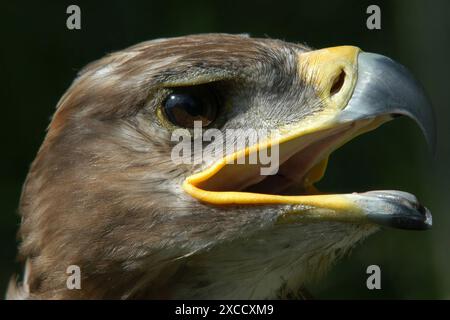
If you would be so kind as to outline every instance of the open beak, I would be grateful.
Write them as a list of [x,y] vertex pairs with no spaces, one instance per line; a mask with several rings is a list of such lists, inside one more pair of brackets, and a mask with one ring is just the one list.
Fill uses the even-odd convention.
[[[183,184],[184,190],[199,201],[213,205],[272,205],[283,207],[279,222],[294,222],[302,220],[330,220],[355,223],[371,223],[405,229],[427,229],[432,225],[431,213],[417,201],[416,196],[400,191],[375,191],[347,194],[319,194],[313,184],[324,176],[329,155],[346,142],[361,134],[374,129],[398,115],[406,115],[417,122],[430,146],[434,151],[436,138],[433,110],[422,87],[403,66],[384,56],[362,52],[357,47],[343,46],[302,53],[298,55],[299,74],[314,87],[324,106],[322,111],[295,124],[280,128],[280,135],[228,155],[204,170],[186,178]],[[244,160],[263,150],[270,150],[278,148],[278,166],[272,175],[261,175],[261,164],[249,164]]]

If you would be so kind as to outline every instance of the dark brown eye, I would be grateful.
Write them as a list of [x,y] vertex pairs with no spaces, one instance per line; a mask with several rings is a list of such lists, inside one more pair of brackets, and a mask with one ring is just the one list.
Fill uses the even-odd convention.
[[168,96],[164,102],[163,107],[165,114],[170,122],[180,127],[189,128],[194,128],[194,121],[201,121],[202,128],[211,124],[216,118],[218,110],[218,101],[216,96],[211,89],[203,86],[187,88],[175,88],[172,93]]

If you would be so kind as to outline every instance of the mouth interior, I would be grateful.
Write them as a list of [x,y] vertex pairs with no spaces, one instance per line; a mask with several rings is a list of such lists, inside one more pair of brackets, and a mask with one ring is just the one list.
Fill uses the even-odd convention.
[[325,171],[329,153],[331,153],[333,145],[345,134],[345,131],[334,133],[328,136],[322,137],[296,152],[286,160],[280,164],[278,172],[274,175],[264,176],[263,180],[247,187],[241,191],[245,192],[284,195],[305,195],[315,193],[315,189],[311,187],[315,181],[310,178],[312,170]]
[[318,193],[313,184],[322,178],[325,171],[329,155],[339,147],[361,133],[371,130],[379,125],[379,121],[373,119],[350,123],[318,131],[305,135],[295,136],[279,143],[279,168],[277,173],[273,175],[261,175],[261,164],[248,164],[249,153],[244,164],[228,163],[211,173],[205,174],[203,178],[201,173],[191,184],[202,191],[246,193],[282,196],[303,195],[310,195]]

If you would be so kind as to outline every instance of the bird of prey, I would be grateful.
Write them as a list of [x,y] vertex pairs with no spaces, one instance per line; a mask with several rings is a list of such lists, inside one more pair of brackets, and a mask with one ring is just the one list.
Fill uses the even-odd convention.
[[[323,194],[313,186],[324,175],[329,155],[344,143],[400,115],[408,116],[416,121],[431,145],[435,140],[433,113],[423,88],[404,67],[385,56],[365,52],[354,46],[341,46],[315,50],[307,46],[271,39],[252,38],[246,35],[204,34],[148,41],[108,55],[84,68],[60,100],[44,141],[29,171],[20,200],[21,223],[19,257],[25,266],[24,277],[12,279],[6,296],[13,299],[148,299],[284,298],[301,297],[309,282],[323,274],[332,263],[358,242],[383,226],[420,230],[431,226],[431,214],[411,193],[387,190],[342,194]],[[175,129],[190,133],[199,120],[203,129],[212,128],[224,133],[227,129],[275,129],[281,134],[241,149],[237,148],[194,162],[173,162],[172,151],[177,142],[171,138]],[[229,161],[249,157],[259,150],[276,148],[279,153],[279,168],[275,174],[261,175],[261,163],[252,164]],[[79,266],[81,288],[70,288],[67,284],[69,266]],[[201,141],[202,148],[218,147],[219,140]]]

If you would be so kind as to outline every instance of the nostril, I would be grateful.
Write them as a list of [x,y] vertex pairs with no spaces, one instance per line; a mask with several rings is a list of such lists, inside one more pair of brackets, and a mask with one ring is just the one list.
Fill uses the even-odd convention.
[[332,86],[330,90],[330,96],[332,96],[336,94],[340,91],[344,84],[345,80],[346,74],[343,69],[341,71],[338,77],[335,78]]

